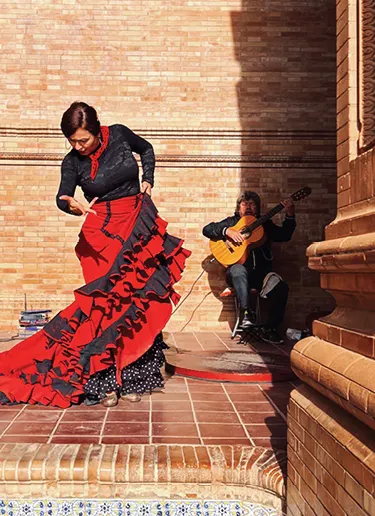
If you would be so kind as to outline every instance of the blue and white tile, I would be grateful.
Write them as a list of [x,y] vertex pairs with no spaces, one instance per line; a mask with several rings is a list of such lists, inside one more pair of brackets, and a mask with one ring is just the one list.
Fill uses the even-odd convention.
[[58,500],[0,500],[0,515],[9,516],[280,516],[279,512],[272,508],[255,503],[226,500],[222,501],[214,500],[104,500],[92,499],[88,500],[72,499]]

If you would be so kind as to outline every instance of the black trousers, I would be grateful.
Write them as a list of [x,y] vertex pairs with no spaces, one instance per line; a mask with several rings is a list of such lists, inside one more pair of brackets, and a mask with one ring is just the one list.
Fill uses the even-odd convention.
[[[243,310],[249,309],[250,305],[250,289],[256,289],[259,293],[262,289],[263,281],[267,273],[258,271],[239,264],[236,264],[227,269],[226,276],[227,282],[229,286],[234,288],[240,309]],[[280,281],[271,292],[267,294],[266,302],[262,303],[262,308],[267,312],[262,314],[265,321],[265,326],[273,328],[277,328],[282,323],[287,303],[289,289],[288,284],[284,281]]]

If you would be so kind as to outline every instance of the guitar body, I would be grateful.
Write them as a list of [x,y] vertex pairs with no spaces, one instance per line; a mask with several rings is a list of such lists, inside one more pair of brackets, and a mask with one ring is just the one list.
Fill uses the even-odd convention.
[[[227,267],[236,263],[243,264],[246,260],[251,249],[261,246],[265,240],[265,235],[263,226],[259,226],[248,236],[247,236],[243,242],[238,244],[231,241],[229,239],[225,241],[214,241],[210,240],[209,245],[212,253],[216,260],[220,262],[223,266]],[[257,220],[254,216],[246,215],[239,220],[236,225],[231,228],[240,231],[249,226]]]

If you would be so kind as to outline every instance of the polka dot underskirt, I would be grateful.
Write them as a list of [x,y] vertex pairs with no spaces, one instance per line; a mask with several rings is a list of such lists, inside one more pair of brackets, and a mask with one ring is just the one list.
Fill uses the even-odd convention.
[[145,393],[151,393],[153,389],[164,386],[164,380],[160,370],[165,362],[164,350],[169,348],[164,342],[161,333],[155,339],[154,343],[148,351],[137,360],[123,369],[121,375],[122,384],[120,386],[116,380],[116,371],[114,366],[97,373],[90,378],[84,387],[85,397],[86,395],[85,403],[91,405],[99,402],[110,392],[116,391],[120,395],[136,393],[141,395]]

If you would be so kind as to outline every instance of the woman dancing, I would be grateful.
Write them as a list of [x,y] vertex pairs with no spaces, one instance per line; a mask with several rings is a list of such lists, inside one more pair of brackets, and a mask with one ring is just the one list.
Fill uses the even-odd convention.
[[[49,405],[65,408],[84,399],[86,404],[101,403],[107,407],[116,406],[119,396],[126,401],[139,401],[143,393],[162,388],[163,380],[160,369],[164,362],[163,350],[167,347],[163,341],[161,332],[170,317],[172,309],[171,300],[175,305],[180,298],[172,287],[180,278],[190,252],[181,247],[183,241],[166,233],[167,223],[160,218],[150,196],[154,177],[155,156],[151,144],[123,125],[101,126],[94,108],[82,102],[74,102],[62,116],[61,130],[73,148],[62,161],[61,181],[57,196],[57,204],[60,209],[71,214],[85,216],[76,251],[82,267],[85,285],[74,291],[75,301],[57,315],[39,332],[0,355],[0,404],[23,403]],[[81,187],[88,202],[86,207],[73,197],[77,186]],[[139,168],[132,152],[140,155],[143,171],[141,186],[139,182]]]

